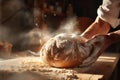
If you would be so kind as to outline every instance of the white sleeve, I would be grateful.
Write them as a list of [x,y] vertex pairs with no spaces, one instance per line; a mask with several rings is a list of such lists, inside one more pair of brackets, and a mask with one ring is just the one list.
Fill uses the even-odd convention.
[[100,5],[97,11],[98,16],[103,20],[107,22],[114,28],[116,28],[119,24],[120,26],[120,18],[118,18],[120,14],[120,0],[103,0],[103,1],[102,5]]

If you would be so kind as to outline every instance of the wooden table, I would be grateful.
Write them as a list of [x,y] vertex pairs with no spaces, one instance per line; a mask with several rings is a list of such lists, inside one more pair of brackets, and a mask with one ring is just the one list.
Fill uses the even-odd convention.
[[115,69],[117,67],[117,63],[119,59],[120,55],[115,53],[104,53],[104,54],[100,56],[98,60],[97,60],[95,64],[93,64],[89,70],[84,73],[81,73],[77,74],[78,77],[83,80],[108,80],[112,74],[112,73]]
[[34,57],[31,59],[30,57],[24,58],[15,59],[3,61],[1,59],[0,64],[0,80],[108,80],[110,77],[112,73],[115,69],[120,56],[119,54],[115,53],[103,53],[94,64],[88,67],[80,68],[80,67],[65,69],[60,69],[47,66],[43,66],[43,65],[39,59]]

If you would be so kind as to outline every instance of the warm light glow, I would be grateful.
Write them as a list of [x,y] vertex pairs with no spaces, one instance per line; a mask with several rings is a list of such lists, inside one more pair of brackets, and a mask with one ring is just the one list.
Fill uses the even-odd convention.
[[104,56],[100,56],[97,61],[108,62],[115,62],[116,58],[117,57],[112,57]]
[[98,80],[103,78],[103,75],[99,74],[87,74],[81,73],[83,74],[76,74],[80,79],[89,80]]
[[98,58],[105,59],[116,59],[116,57],[111,57],[105,56],[101,56]]

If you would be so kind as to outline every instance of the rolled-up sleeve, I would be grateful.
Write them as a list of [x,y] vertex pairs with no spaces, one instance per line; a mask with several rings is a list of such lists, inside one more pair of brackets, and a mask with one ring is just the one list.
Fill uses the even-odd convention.
[[119,19],[120,11],[120,0],[103,0],[103,1],[102,5],[100,5],[97,11],[98,16],[103,20],[107,22],[114,28],[116,28],[119,24],[120,26],[120,17]]

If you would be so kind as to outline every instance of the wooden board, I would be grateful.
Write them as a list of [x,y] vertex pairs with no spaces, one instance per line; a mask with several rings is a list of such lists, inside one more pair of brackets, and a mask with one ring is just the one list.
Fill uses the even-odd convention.
[[[80,79],[82,75],[82,80],[83,79],[84,80],[84,79],[85,78],[85,79],[86,80],[100,80],[98,79],[103,80],[108,80],[110,77],[112,73],[116,67],[117,63],[119,59],[120,55],[115,53],[104,53],[103,55],[99,57],[99,58],[96,62],[96,63],[92,65],[90,69],[84,73],[80,74],[82,73],[77,74],[79,77]],[[83,76],[85,75],[85,77],[84,77]]]
[[63,69],[62,67],[62,69],[50,67],[42,63],[39,57],[23,57],[14,59],[6,60],[0,60],[0,79],[3,80],[107,80],[111,75],[115,68],[120,56],[118,55],[120,54],[112,53],[103,53],[94,64],[88,67],[86,67],[80,68],[80,67],[65,69],[65,68]]

